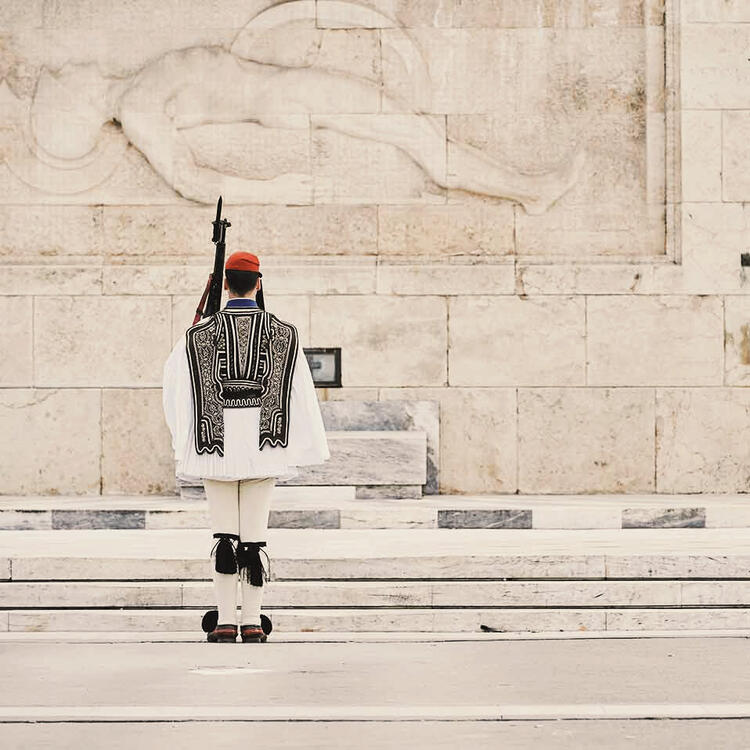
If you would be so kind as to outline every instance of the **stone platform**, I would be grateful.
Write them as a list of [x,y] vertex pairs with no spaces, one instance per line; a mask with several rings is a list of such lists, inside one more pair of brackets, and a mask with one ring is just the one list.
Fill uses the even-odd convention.
[[[264,595],[264,609],[272,618],[276,633],[363,631],[480,632],[485,629],[506,632],[584,632],[678,630],[744,630],[750,628],[750,528],[520,530],[507,529],[270,529],[267,536],[272,578]],[[213,605],[208,554],[212,542],[205,529],[0,531],[0,629],[12,632],[49,631],[198,631],[202,612]]]
[[[357,497],[362,488],[351,486],[296,487],[279,485],[275,491],[269,518],[269,528],[352,529],[427,529],[432,528],[539,529],[718,528],[750,528],[750,495],[737,494],[717,495],[430,495],[418,499]],[[0,530],[61,529],[207,529],[209,524],[206,498],[187,499],[175,496],[0,496]]]

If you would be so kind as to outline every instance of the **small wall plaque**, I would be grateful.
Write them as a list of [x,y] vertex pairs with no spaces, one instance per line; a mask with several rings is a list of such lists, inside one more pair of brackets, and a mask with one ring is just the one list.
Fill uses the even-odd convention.
[[330,387],[341,387],[341,350],[339,346],[334,348],[304,348],[303,350],[309,365],[315,387],[325,388]]

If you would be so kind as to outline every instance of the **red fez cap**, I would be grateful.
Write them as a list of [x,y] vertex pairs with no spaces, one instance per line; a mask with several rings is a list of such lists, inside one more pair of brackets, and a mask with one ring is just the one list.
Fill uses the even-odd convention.
[[238,251],[231,254],[225,265],[225,269],[244,271],[252,271],[259,272],[259,258],[254,254],[243,251]]

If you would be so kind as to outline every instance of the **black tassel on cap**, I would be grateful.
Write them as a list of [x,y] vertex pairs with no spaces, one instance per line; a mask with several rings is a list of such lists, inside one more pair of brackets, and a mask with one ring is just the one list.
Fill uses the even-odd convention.
[[[245,568],[245,578],[252,586],[263,586],[264,579],[269,581],[269,573],[263,566],[260,556],[260,548],[267,546],[265,541],[258,542],[239,542],[237,553],[237,564],[240,570],[240,575],[242,575],[242,569]],[[268,554],[263,549],[263,551],[268,561]],[[270,559],[269,561],[269,571],[270,569]]]
[[214,533],[213,537],[218,539],[211,552],[212,556],[215,550],[215,570],[220,573],[224,573],[228,574],[237,573],[237,559],[234,547],[231,540],[233,539],[239,541],[239,536],[235,534],[225,533]]

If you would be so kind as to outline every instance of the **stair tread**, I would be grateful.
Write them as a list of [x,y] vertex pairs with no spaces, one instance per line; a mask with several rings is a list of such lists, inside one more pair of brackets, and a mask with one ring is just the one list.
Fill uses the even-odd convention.
[[[266,535],[269,551],[276,559],[317,560],[350,560],[420,558],[478,558],[539,557],[643,556],[656,555],[675,557],[711,555],[725,557],[750,555],[750,528],[721,528],[681,529],[524,529],[269,529]],[[56,530],[0,531],[0,549],[4,558],[40,558],[45,557],[188,560],[206,559],[206,545],[212,541],[206,529],[77,530]]]

